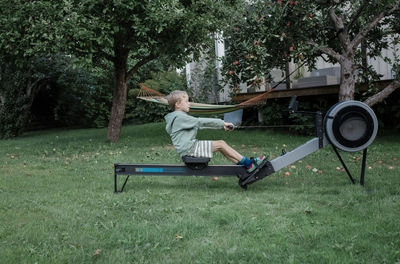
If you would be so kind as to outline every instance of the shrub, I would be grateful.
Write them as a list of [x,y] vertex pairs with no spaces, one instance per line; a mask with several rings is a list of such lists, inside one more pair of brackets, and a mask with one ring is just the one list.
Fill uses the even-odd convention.
[[[265,105],[258,106],[257,108],[261,115],[263,121],[259,123],[262,125],[275,126],[280,127],[278,126],[294,125],[288,130],[297,134],[310,135],[314,135],[315,130],[314,123],[315,125],[314,119],[315,120],[314,116],[298,114],[298,113],[293,114],[289,114],[288,109],[289,102],[290,98],[286,98],[282,99],[269,99]],[[299,110],[304,111],[308,111],[313,112],[320,111],[324,114],[329,108],[334,102],[332,103],[333,98],[328,97],[324,98],[316,97],[308,97],[306,98],[299,98]]]
[[0,138],[10,138],[15,137],[23,133],[25,127],[29,120],[30,115],[29,114],[30,102],[25,93],[24,85],[26,81],[26,77],[20,72],[10,68],[7,69],[2,72],[2,80],[0,90]]
[[29,99],[22,93],[12,93],[12,97],[10,93],[6,92],[6,95],[2,104],[0,104],[0,138],[10,138],[15,137],[23,133],[25,127],[29,119]]

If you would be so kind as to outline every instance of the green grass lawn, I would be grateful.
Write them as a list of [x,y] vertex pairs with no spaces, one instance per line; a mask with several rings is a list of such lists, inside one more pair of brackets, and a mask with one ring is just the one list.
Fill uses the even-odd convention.
[[[170,144],[170,140],[164,130],[164,123],[135,126],[125,126],[119,143],[112,144],[106,141],[106,129],[56,130],[31,133],[17,139],[0,141],[0,263],[396,263],[400,263],[400,153],[400,134],[380,135],[369,148],[365,188],[350,183],[331,147],[327,147],[252,185],[245,191],[239,187],[234,177],[220,177],[218,181],[212,181],[211,177],[131,177],[123,193],[113,194],[113,163],[178,163],[180,159]],[[224,139],[241,153],[248,156],[265,153],[272,157],[280,154],[282,148],[290,149],[305,142],[309,138],[280,132],[253,130],[249,131],[200,131],[200,139]],[[343,156],[354,176],[359,177],[362,153],[343,153]],[[218,153],[211,164],[231,164]]]

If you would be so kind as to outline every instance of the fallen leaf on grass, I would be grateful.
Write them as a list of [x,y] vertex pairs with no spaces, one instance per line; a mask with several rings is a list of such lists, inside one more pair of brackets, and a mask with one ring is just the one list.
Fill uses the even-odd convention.
[[100,249],[97,249],[94,254],[93,257],[100,255],[101,251]]
[[175,149],[173,145],[169,144],[170,145],[166,145],[164,148],[168,150],[174,150]]
[[177,234],[176,233],[175,238],[179,240],[183,239],[183,236],[181,236]]
[[306,215],[307,214],[311,214],[311,211],[309,210],[305,210]]

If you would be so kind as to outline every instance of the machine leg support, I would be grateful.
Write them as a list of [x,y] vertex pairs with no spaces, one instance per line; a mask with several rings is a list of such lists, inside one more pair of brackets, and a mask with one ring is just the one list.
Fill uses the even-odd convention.
[[[365,171],[367,155],[367,149],[366,147],[363,151],[363,155],[361,167],[360,184],[360,185],[364,186],[365,176]],[[356,183],[355,179],[352,176],[350,172],[342,158],[336,147],[332,144],[332,146],[336,154],[344,168],[346,172],[349,177],[350,181],[354,184]]]
[[130,175],[127,175],[127,176],[120,190],[118,190],[117,185],[117,174],[115,174],[114,177],[114,193],[119,193],[123,192],[123,191],[128,180]]

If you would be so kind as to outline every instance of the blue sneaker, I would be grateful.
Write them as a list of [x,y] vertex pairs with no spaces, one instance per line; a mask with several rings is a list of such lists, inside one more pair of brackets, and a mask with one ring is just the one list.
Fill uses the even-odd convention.
[[256,164],[259,165],[265,160],[268,158],[264,155],[261,156],[256,158],[255,157],[254,162],[257,164],[252,163],[248,169],[247,170],[248,173],[250,173],[254,171],[257,167]]

